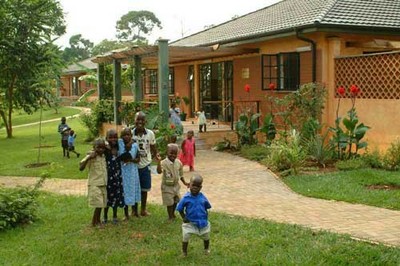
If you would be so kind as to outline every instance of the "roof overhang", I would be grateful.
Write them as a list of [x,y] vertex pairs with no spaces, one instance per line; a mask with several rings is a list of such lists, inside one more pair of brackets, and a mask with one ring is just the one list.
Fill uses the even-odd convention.
[[[225,57],[249,54],[258,53],[260,49],[255,49],[232,47],[225,47],[217,45],[210,47],[197,47],[175,46],[168,46],[169,64],[178,64],[193,61]],[[128,63],[133,61],[135,56],[140,56],[143,65],[153,65],[158,63],[158,46],[154,46],[137,46],[116,50],[103,55],[98,56],[92,60],[92,62],[109,64],[116,60],[122,63]]]

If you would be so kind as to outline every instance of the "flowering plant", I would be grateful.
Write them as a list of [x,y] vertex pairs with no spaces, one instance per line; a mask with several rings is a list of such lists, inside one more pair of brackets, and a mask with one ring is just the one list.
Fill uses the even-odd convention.
[[[356,111],[355,106],[356,98],[361,92],[360,88],[353,84],[350,86],[349,91],[352,103],[352,107],[350,109],[347,113],[347,117],[341,118],[339,115],[340,102],[342,98],[346,96],[346,91],[344,87],[339,87],[336,92],[339,96],[337,108],[336,113],[335,128],[330,128],[331,131],[335,133],[333,140],[336,144],[339,159],[348,158],[352,156],[357,154],[360,149],[367,147],[367,142],[361,141],[370,127],[360,123]],[[344,124],[345,130],[340,126],[341,122]],[[355,147],[355,149],[353,153],[353,143]]]

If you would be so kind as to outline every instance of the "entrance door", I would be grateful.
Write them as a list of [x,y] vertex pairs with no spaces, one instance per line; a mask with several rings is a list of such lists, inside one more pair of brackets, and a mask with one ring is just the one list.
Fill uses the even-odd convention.
[[205,112],[207,118],[227,122],[232,122],[232,106],[231,102],[233,98],[233,65],[231,61],[223,62],[200,65],[200,95],[199,97],[201,106]]

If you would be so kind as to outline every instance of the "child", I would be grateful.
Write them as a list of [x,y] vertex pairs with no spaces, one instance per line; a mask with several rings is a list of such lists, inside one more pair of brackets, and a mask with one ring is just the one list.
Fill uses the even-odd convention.
[[63,151],[63,156],[69,158],[69,151],[68,140],[70,133],[70,128],[68,127],[64,127],[61,132],[61,144]]
[[178,144],[169,143],[167,147],[167,158],[161,161],[159,155],[157,158],[158,160],[157,171],[160,175],[162,172],[162,177],[161,188],[163,205],[167,206],[167,211],[169,220],[172,221],[176,218],[175,213],[176,206],[180,199],[180,189],[179,180],[181,180],[184,185],[187,186],[190,184],[185,182],[183,175],[183,168],[182,164],[178,158],[177,160],[178,150]]
[[121,166],[122,174],[125,205],[126,205],[124,209],[125,214],[125,218],[128,219],[128,206],[132,206],[132,216],[139,217],[137,208],[138,204],[141,200],[140,182],[139,178],[137,161],[139,161],[138,152],[138,147],[137,143],[134,143],[132,139],[132,134],[130,128],[124,128],[121,132],[121,137],[118,141],[118,151],[119,157],[121,161]]
[[206,132],[206,126],[207,128],[206,122],[206,118],[205,114],[203,110],[196,112],[197,115],[199,128],[199,132],[203,132],[203,125],[204,127],[204,132]]
[[107,184],[107,172],[106,161],[104,156],[105,146],[105,141],[99,138],[94,141],[93,150],[89,152],[87,156],[80,162],[80,171],[83,171],[87,166],[89,170],[88,173],[88,196],[89,206],[95,208],[92,220],[92,226],[97,226],[102,229],[103,226],[100,220],[101,212],[102,208],[106,208],[107,194],[106,188]]
[[157,157],[158,152],[157,152],[155,135],[153,131],[149,129],[145,128],[146,120],[146,115],[141,111],[136,114],[135,123],[135,127],[132,131],[133,139],[139,146],[139,150],[140,160],[138,164],[138,168],[140,181],[141,195],[141,216],[147,216],[151,214],[147,210],[147,199],[148,193],[151,189],[151,175],[150,166],[152,159]]
[[190,167],[190,171],[194,171],[194,157],[196,156],[196,152],[195,141],[193,137],[194,135],[194,131],[190,129],[187,133],[187,137],[182,143],[181,147],[181,151],[179,155],[180,160],[184,166],[187,165]]
[[183,238],[182,247],[183,256],[186,257],[187,255],[188,243],[191,235],[194,234],[198,235],[204,242],[204,251],[207,256],[210,252],[209,246],[210,244],[210,236],[211,226],[208,220],[208,211],[206,211],[212,207],[208,200],[203,193],[200,192],[202,188],[203,178],[199,175],[193,175],[191,179],[189,184],[190,192],[187,192],[184,196],[179,202],[176,209],[180,214],[183,220],[182,229]]
[[[104,210],[104,218],[103,223],[108,223],[108,210],[110,206],[113,210],[113,223],[116,224],[118,223],[117,213],[118,207],[124,208],[125,204],[123,192],[122,178],[121,169],[121,162],[118,157],[118,137],[116,129],[109,129],[106,134],[106,139],[108,143],[107,148],[105,152],[107,167],[107,174],[108,178],[107,183],[107,206]],[[127,212],[124,217],[128,220]]]
[[61,146],[63,150],[63,155],[64,157],[67,155],[68,149],[68,136],[67,134],[64,138],[64,134],[63,130],[66,128],[67,130],[69,127],[66,123],[66,117],[62,117],[61,119],[61,123],[58,126],[58,133],[60,134],[61,138]]
[[69,159],[69,152],[72,152],[76,154],[77,158],[79,158],[80,154],[75,151],[75,147],[74,144],[76,137],[76,135],[73,129],[72,131],[70,128],[69,132],[68,143],[68,149],[67,156]]

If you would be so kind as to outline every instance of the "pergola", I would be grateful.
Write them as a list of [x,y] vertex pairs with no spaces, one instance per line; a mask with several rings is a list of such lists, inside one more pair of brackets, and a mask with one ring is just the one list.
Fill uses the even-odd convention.
[[240,55],[254,53],[258,53],[258,49],[254,49],[231,47],[225,47],[218,45],[214,45],[210,47],[198,47],[178,46],[168,45],[168,40],[158,39],[158,45],[135,46],[112,51],[103,55],[98,56],[91,61],[98,64],[98,82],[99,98],[103,98],[103,92],[102,88],[104,83],[104,68],[106,64],[114,64],[114,70],[113,74],[114,78],[114,121],[118,124],[122,124],[117,112],[121,99],[121,64],[125,64],[134,62],[135,66],[135,101],[143,101],[144,98],[141,81],[141,72],[142,66],[158,66],[158,96],[160,109],[165,115],[165,119],[167,119],[168,109],[168,86],[169,64],[179,64],[187,62]]

